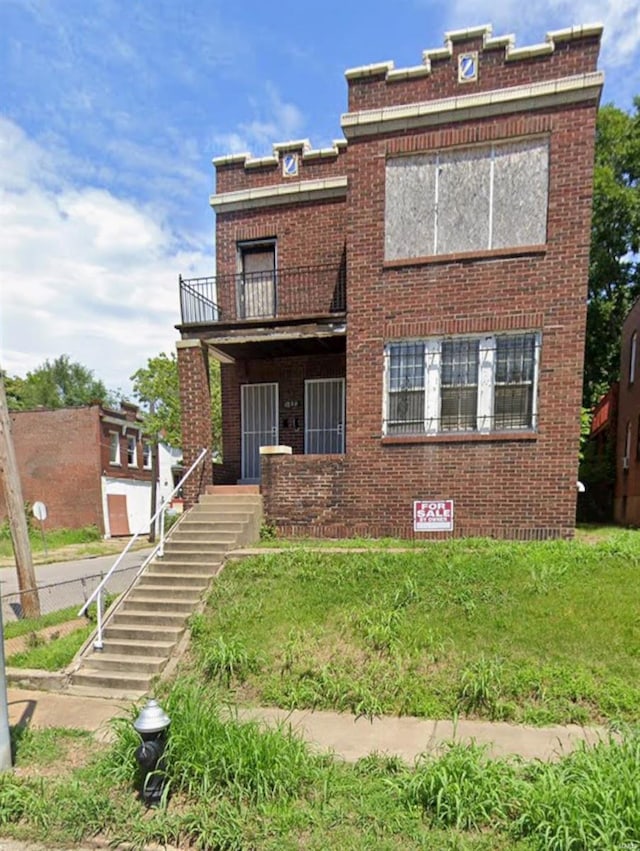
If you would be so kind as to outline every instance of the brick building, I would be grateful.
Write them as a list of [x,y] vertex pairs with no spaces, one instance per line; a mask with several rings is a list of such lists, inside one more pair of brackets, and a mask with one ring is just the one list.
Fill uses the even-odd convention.
[[289,534],[413,536],[416,532],[532,538],[570,536],[574,527],[595,124],[603,78],[596,68],[602,27],[585,25],[548,34],[545,43],[524,48],[483,28],[447,33],[444,48],[424,52],[421,65],[401,69],[388,62],[347,70],[348,109],[340,121],[346,138],[320,150],[301,140],[274,145],[272,156],[233,155],[215,159],[216,277],[180,281],[182,317],[178,353],[182,397],[185,464],[209,443],[208,357],[222,361],[223,465],[215,469],[216,482],[260,481],[267,519]]
[[615,447],[616,464],[615,469],[614,518],[616,522],[627,525],[640,526],[640,343],[640,299],[637,299],[624,321],[622,330],[620,376],[618,387],[617,433]]
[[[44,502],[48,514],[46,524],[47,528],[79,528],[94,524],[105,536],[124,535],[149,529],[152,464],[150,444],[144,439],[142,423],[137,406],[123,402],[120,410],[113,410],[97,405],[57,409],[40,409],[10,413],[12,434],[24,498],[27,503]],[[0,519],[6,518],[6,507],[0,491]]]

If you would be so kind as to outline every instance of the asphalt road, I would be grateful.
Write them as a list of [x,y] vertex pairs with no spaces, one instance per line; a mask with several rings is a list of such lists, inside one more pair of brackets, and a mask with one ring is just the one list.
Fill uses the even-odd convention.
[[[74,605],[81,607],[115,562],[117,555],[104,556],[42,565],[38,565],[34,568],[40,597],[41,610],[44,614]],[[4,620],[16,620],[20,615],[17,575],[15,567],[0,568],[0,593],[2,600],[2,612]],[[118,593],[126,589],[151,549],[149,548],[128,553],[109,582],[108,591],[112,593]]]

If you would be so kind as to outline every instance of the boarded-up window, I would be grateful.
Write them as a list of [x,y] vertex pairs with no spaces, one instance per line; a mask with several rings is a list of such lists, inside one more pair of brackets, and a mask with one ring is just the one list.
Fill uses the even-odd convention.
[[385,229],[385,258],[390,260],[545,243],[546,239],[548,188],[548,140],[530,139],[484,147],[443,151],[436,154],[415,155],[388,159],[386,170]]

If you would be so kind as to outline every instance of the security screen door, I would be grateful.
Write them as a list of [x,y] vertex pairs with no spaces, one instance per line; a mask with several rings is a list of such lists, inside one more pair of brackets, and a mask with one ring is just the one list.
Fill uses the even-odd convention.
[[340,454],[344,452],[345,388],[345,379],[332,379],[310,380],[305,381],[305,454]]
[[278,443],[278,383],[273,383],[242,385],[241,390],[242,453],[241,473],[243,481],[253,481],[258,482],[260,478],[260,447],[264,445],[274,445]]

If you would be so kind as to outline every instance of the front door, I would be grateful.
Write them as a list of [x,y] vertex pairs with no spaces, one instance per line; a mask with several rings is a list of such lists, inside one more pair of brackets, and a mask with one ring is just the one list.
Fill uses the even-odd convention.
[[278,383],[264,383],[244,385],[241,388],[242,456],[241,472],[243,481],[251,481],[258,482],[260,478],[260,447],[264,445],[274,445],[278,443]]
[[332,379],[310,380],[305,382],[305,454],[340,454],[344,452],[345,388],[345,379]]

